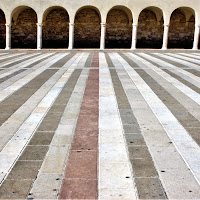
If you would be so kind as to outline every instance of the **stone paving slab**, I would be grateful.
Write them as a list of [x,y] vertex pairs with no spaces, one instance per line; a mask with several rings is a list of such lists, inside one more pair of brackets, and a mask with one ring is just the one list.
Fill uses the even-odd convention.
[[200,72],[200,53],[196,51],[119,51],[115,50],[99,51],[88,50],[70,51],[43,50],[41,51],[20,51],[0,52],[0,193],[0,199],[78,199],[121,200],[146,199],[200,199]]

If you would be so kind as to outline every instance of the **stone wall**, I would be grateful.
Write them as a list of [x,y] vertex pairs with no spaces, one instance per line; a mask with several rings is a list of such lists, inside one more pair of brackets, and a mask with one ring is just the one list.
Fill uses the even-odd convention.
[[194,34],[195,24],[195,20],[194,16],[191,17],[188,23],[186,23],[186,19],[184,14],[178,9],[174,11],[171,17],[170,23],[169,34],[169,40],[168,47],[171,48],[192,48],[193,44]]
[[132,33],[132,22],[129,22],[129,20],[128,16],[124,11],[117,9],[113,9],[108,13],[106,25],[106,48],[129,48],[131,47]]
[[0,48],[4,49],[5,47],[5,36],[6,38],[5,31],[6,31],[5,28],[6,30],[5,23],[6,23],[5,20],[5,16],[2,10],[0,10]]
[[36,25],[37,21],[37,17],[35,12],[31,9],[26,9],[20,13],[17,19],[17,21],[12,23],[11,34],[12,35],[11,46],[13,48],[36,48],[37,44],[37,27]]
[[43,31],[43,48],[68,48],[69,36],[69,18],[68,13],[63,9],[61,9],[57,8],[59,9],[54,9],[50,11],[47,15],[46,19],[44,20]]
[[139,17],[138,23],[137,38],[137,48],[160,48],[162,47],[163,37],[163,33],[164,29],[163,24],[163,18],[162,20],[158,22],[157,19],[156,15],[151,11],[146,9],[142,11]]
[[98,12],[93,9],[89,8],[87,8],[78,12],[75,19],[74,41],[74,47],[77,48],[100,48],[100,35],[101,27],[100,25],[101,21]]

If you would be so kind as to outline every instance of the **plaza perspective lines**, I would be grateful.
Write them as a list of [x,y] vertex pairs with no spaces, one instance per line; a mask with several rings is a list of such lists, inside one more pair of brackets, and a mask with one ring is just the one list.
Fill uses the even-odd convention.
[[48,52],[36,51],[0,53],[0,199],[82,199],[119,200],[154,199],[200,199],[200,53],[193,53],[189,51],[172,53],[168,51],[164,52],[142,51],[133,53],[126,51],[77,51],[69,52],[52,50]]

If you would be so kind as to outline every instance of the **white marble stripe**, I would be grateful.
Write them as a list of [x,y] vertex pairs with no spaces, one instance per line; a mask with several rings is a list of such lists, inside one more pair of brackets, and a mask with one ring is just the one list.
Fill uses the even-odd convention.
[[8,53],[2,53],[1,51],[0,56],[0,57],[6,55],[10,54]]
[[176,54],[171,53],[167,53],[165,54],[176,58],[177,58],[191,62],[198,64],[200,64],[200,60],[194,59],[196,58],[191,58],[184,56]]
[[[4,59],[10,58],[13,59],[11,58],[15,56],[19,55],[17,56],[24,55],[26,54],[24,53],[14,53],[16,54],[11,54],[5,55],[0,57],[0,61]],[[1,67],[1,62],[0,65]]]
[[[153,159],[154,164],[156,168],[168,198],[169,199],[195,199],[200,196],[200,194],[198,195],[200,188],[197,183],[193,176],[180,155],[176,150],[175,146],[172,144],[165,131],[154,114],[137,88],[128,74],[120,63],[117,59],[113,54],[109,54],[113,62],[117,64],[121,68],[117,72],[130,104],[136,118],[139,124],[146,143]],[[190,190],[194,191],[191,193],[188,191]],[[163,170],[166,173],[162,173]]]
[[[12,168],[32,137],[38,126],[41,122],[54,102],[73,72],[76,65],[82,57],[83,55],[82,53],[79,58],[74,62],[56,83],[51,89],[48,93],[37,106],[31,114],[22,125],[17,132],[7,144],[0,153],[0,173],[4,173],[8,175]],[[6,162],[3,162],[7,156],[10,159],[6,159]]]
[[153,56],[151,56],[145,53],[140,53],[142,54],[138,54],[145,58],[151,61],[153,61],[157,63],[161,66],[166,68],[167,69],[171,69],[176,70],[176,71],[181,73],[182,74],[183,74],[192,79],[195,81],[195,85],[198,85],[200,82],[200,77],[193,75],[195,74],[189,73],[189,72],[182,69],[165,61],[164,61],[161,59],[156,58]]
[[[99,79],[100,83],[99,100],[99,167],[98,172],[99,182],[98,186],[99,192],[99,199],[105,200],[110,199],[116,200],[122,198],[118,196],[120,195],[121,193],[124,199],[137,199],[137,195],[134,182],[132,170],[128,155],[128,152],[124,135],[121,119],[120,117],[116,99],[109,70],[104,53],[99,53]],[[111,143],[108,136],[112,132],[119,139]],[[124,177],[131,177],[128,179]]]
[[10,139],[16,132],[26,119],[28,117],[38,104],[45,96],[53,86],[63,74],[69,66],[71,66],[73,62],[79,58],[80,54],[77,54],[71,58],[65,65],[65,66],[60,69],[35,92],[16,112],[11,115],[0,128],[0,150],[4,149],[3,148],[7,143]]
[[49,68],[49,66],[55,63],[59,60],[61,59],[68,54],[70,53],[64,54],[56,55],[56,58],[53,57],[54,59],[48,62],[44,65],[38,69],[29,74],[21,79],[14,83],[8,87],[2,90],[0,96],[0,102],[1,102],[16,91],[25,85],[40,74],[44,71]]
[[[25,68],[26,67],[34,62],[38,61],[48,56],[53,55],[53,53],[49,54],[43,54],[33,58],[29,60],[27,60],[18,64],[14,65],[10,68],[9,67],[9,71],[5,70],[7,71],[1,74],[0,75],[0,79],[13,73],[21,69],[21,68]],[[36,53],[35,55],[37,55]]]
[[[84,69],[81,73],[73,92],[65,109],[63,115],[50,145],[49,150],[45,158],[36,180],[35,180],[30,192],[31,194],[29,198],[40,199],[51,199],[55,198],[60,190],[61,185],[64,174],[66,162],[68,158],[68,154],[70,149],[71,143],[76,126],[76,124],[82,101],[89,72],[89,69]],[[76,68],[78,67],[83,68],[87,59],[90,54],[86,53],[85,54],[77,65]],[[60,178],[60,180],[53,179],[51,178],[56,176]],[[51,182],[53,188],[49,188],[49,182]],[[53,191],[54,188],[57,191]]]
[[189,57],[193,58],[200,59],[200,54],[199,56],[187,53],[178,53],[178,54]]
[[200,95],[196,92],[176,79],[171,76],[162,70],[158,68],[157,67],[146,60],[134,54],[129,53],[126,55],[129,55],[133,60],[136,59],[143,63],[151,69],[161,76],[169,82],[171,83],[177,88],[181,91],[187,96],[189,97],[198,104],[200,105]]
[[191,53],[194,55],[200,56],[200,53]]
[[157,53],[152,53],[160,57],[173,61],[181,64],[187,67],[189,67],[196,70],[200,71],[200,66],[196,64],[186,61],[176,58],[175,58],[171,56],[169,56],[165,54]]
[[200,149],[196,142],[189,136],[187,132],[174,116],[164,104],[151,89],[145,82],[138,74],[135,70],[133,70],[129,64],[120,56],[117,53],[115,54],[119,61],[124,67],[140,92],[150,107],[170,138],[187,165],[190,169],[195,178],[200,185]]

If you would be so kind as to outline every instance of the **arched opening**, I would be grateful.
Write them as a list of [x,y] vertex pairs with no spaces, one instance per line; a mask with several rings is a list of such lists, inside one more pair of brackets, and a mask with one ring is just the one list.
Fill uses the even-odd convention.
[[6,43],[5,36],[6,38],[6,33],[5,22],[6,24],[5,16],[4,12],[0,9],[0,48],[3,49],[5,48]]
[[168,44],[168,48],[179,48],[190,49],[193,47],[193,43],[195,26],[195,15],[193,10],[189,8],[184,7],[174,10],[173,12],[170,19],[169,37]]
[[113,8],[108,12],[106,26],[106,48],[131,48],[132,34],[132,22],[133,20],[131,11],[128,8],[120,6],[117,6]]
[[42,33],[43,48],[68,48],[69,36],[69,16],[67,12],[64,8],[58,7],[48,8],[44,15],[43,22],[43,35]]
[[11,44],[12,48],[36,48],[37,44],[37,15],[35,11],[32,8],[28,7],[19,7],[13,11],[12,18],[11,37]]
[[150,7],[145,9],[140,13],[138,21],[137,38],[137,48],[160,48],[162,47],[163,37],[163,33],[164,29],[163,25],[164,23],[162,10],[158,8],[154,7]]
[[101,27],[100,22],[101,24],[101,18],[98,10],[92,7],[84,7],[78,11],[75,17],[74,37],[74,48],[100,48],[100,37]]

